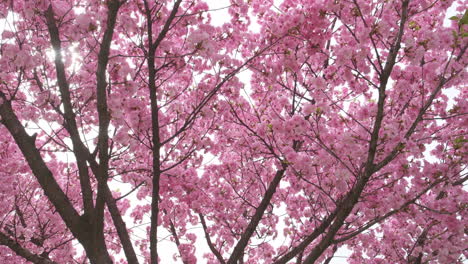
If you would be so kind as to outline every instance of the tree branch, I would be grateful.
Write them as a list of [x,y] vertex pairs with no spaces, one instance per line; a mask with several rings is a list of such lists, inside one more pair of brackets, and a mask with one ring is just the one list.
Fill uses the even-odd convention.
[[220,252],[219,252],[213,244],[210,238],[210,236],[207,230],[207,227],[203,214],[199,213],[200,220],[203,228],[206,240],[209,247],[212,252],[216,257],[221,264],[225,264],[226,263]]
[[12,239],[6,235],[1,232],[0,233],[0,245],[6,246],[16,253],[17,255],[22,257],[28,261],[29,261],[36,264],[59,264],[47,258],[43,257],[35,254],[23,247]]
[[235,247],[227,263],[228,264],[236,264],[239,259],[243,256],[243,252],[256,228],[261,220],[263,215],[271,200],[287,168],[287,164],[283,163],[281,170],[277,171],[275,176],[270,184],[263,197],[252,218]]
[[375,172],[375,167],[374,163],[378,142],[380,130],[384,116],[384,109],[386,96],[385,92],[389,78],[395,64],[398,53],[401,46],[401,42],[408,14],[408,10],[409,0],[405,0],[402,4],[402,11],[398,34],[396,39],[390,50],[388,57],[383,70],[380,76],[379,94],[377,114],[374,124],[368,151],[368,157],[365,166],[364,172],[358,180],[357,184],[353,188],[348,194],[346,199],[343,202],[342,208],[338,211],[336,219],[320,242],[314,247],[305,260],[303,264],[311,264],[315,262],[328,247],[331,244],[334,237],[343,224],[348,215],[351,213],[371,175]]
[[155,53],[157,48],[168,32],[171,25],[178,11],[181,1],[181,0],[176,1],[170,14],[156,40],[153,43],[153,21],[148,1],[145,0],[144,3],[147,25],[148,43],[149,41],[147,65],[148,63],[148,80],[150,97],[152,128],[152,167],[153,171],[152,180],[152,191],[151,214],[150,237],[150,263],[154,264],[158,263],[157,242],[157,235],[159,208],[159,188],[161,171],[160,164],[160,147],[161,147],[159,131],[159,109],[157,99],[156,75],[157,71],[155,64]]
[[[408,10],[409,0],[405,0],[402,4],[402,14],[398,34],[391,48],[383,70],[380,75],[379,96],[377,113],[372,132],[368,151],[368,155],[364,170],[361,174],[351,191],[342,199],[333,213],[336,217],[325,235],[317,245],[311,251],[304,261],[305,264],[310,264],[315,262],[328,247],[332,242],[335,235],[344,223],[344,221],[351,212],[358,200],[364,188],[370,177],[375,171],[374,161],[377,149],[380,130],[384,116],[385,94],[386,87],[395,63],[398,52],[401,46],[401,41],[404,31],[404,29],[408,15]],[[300,252],[296,246],[294,253],[290,255],[291,251],[275,263],[285,263]],[[305,249],[318,235],[312,238],[314,239],[301,243]],[[315,229],[312,234],[316,233]]]
[[[55,57],[54,62],[57,75],[57,80],[64,110],[63,117],[65,120],[65,127],[70,135],[73,147],[73,151],[77,160],[77,164],[78,168],[84,208],[85,213],[90,214],[94,208],[93,201],[93,197],[88,168],[86,163],[85,148],[80,138],[71,100],[70,90],[65,71],[65,67],[62,58],[62,50],[60,37],[54,16],[55,15],[51,4],[45,13],[48,30],[50,37],[50,41],[55,52]],[[35,74],[36,82],[40,81],[36,73]]]
[[46,196],[53,205],[75,237],[80,241],[86,238],[85,237],[82,232],[82,223],[79,215],[71,203],[69,199],[58,184],[49,168],[47,166],[40,153],[36,147],[32,137],[28,135],[24,127],[18,119],[12,108],[10,101],[7,101],[5,94],[0,91],[0,96],[3,100],[3,104],[0,104],[0,115],[3,123],[13,137],[16,143],[20,149],[34,175],[38,181]]

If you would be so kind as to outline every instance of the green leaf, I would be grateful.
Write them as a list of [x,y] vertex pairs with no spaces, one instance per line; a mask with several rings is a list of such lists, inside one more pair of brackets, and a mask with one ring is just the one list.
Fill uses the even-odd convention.
[[448,19],[456,21],[460,20],[460,18],[456,16],[453,16]]
[[468,142],[468,139],[466,139],[462,136],[458,137],[453,141],[457,144],[464,143]]
[[405,147],[406,145],[405,144],[400,142],[396,147],[397,152],[398,151],[402,151]]
[[459,22],[460,25],[464,25],[468,24],[468,9],[466,10],[465,11],[465,12],[462,18]]
[[466,139],[462,136],[459,136],[461,137],[457,137],[453,142],[453,146],[455,150],[456,148],[456,150],[462,148],[464,144],[468,142],[468,139]]
[[414,30],[415,31],[420,30],[421,28],[421,26],[415,21],[410,21],[408,25],[410,29]]
[[272,124],[267,124],[268,131],[271,132],[273,131],[273,127]]

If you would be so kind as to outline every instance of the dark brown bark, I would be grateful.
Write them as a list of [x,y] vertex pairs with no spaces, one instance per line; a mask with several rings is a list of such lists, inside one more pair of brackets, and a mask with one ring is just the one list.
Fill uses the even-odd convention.
[[211,251],[215,256],[221,264],[225,264],[226,263],[220,252],[218,251],[212,242],[210,236],[208,232],[207,227],[203,214],[199,214],[200,219],[204,232],[207,243]]
[[4,100],[3,104],[0,104],[0,114],[2,122],[13,137],[17,145],[21,151],[33,173],[47,197],[54,206],[64,221],[67,227],[71,230],[75,237],[79,238],[80,234],[76,232],[81,229],[82,222],[80,220],[80,216],[73,207],[69,199],[65,194],[56,181],[53,175],[41,157],[40,153],[36,147],[32,137],[26,133],[25,129],[12,109],[11,102],[7,101],[5,95],[1,93],[0,95]]
[[91,217],[96,240],[101,241],[102,251],[107,251],[104,240],[104,221],[105,195],[107,187],[107,183],[109,166],[109,140],[108,131],[110,120],[107,103],[107,93],[106,89],[108,84],[106,80],[106,73],[112,39],[118,11],[121,4],[119,1],[107,1],[108,11],[106,23],[106,27],[103,38],[101,42],[98,58],[96,75],[97,81],[96,87],[97,101],[97,108],[99,123],[98,140],[97,147],[98,151],[99,163],[97,174],[95,175],[98,180],[98,188],[95,209]]
[[55,57],[54,61],[57,75],[57,81],[63,106],[64,112],[62,115],[64,119],[64,124],[71,137],[73,147],[73,151],[77,160],[77,163],[82,193],[83,204],[85,213],[90,214],[94,208],[93,201],[92,191],[88,169],[86,162],[86,158],[79,134],[71,99],[70,90],[65,71],[65,67],[62,58],[62,51],[59,30],[57,27],[52,6],[50,5],[45,14],[48,29],[52,46],[55,52]]
[[48,258],[38,255],[35,254],[23,247],[18,243],[17,242],[6,235],[0,232],[0,245],[6,246],[16,253],[18,256],[22,257],[26,260],[36,264],[58,264]]
[[[444,72],[439,78],[438,85],[434,88],[429,97],[426,101],[423,106],[419,111],[417,116],[411,126],[405,134],[405,139],[409,139],[414,132],[415,132],[417,127],[422,120],[427,111],[432,104],[436,97],[447,82],[461,72],[461,71],[453,73],[450,77],[446,78],[443,76]],[[390,154],[385,157],[381,162],[376,165],[376,170],[381,169],[393,160],[400,154],[404,147],[403,143],[401,143],[392,150]],[[458,61],[462,58],[468,47],[466,44],[460,51],[460,52],[455,60]]]
[[303,252],[307,246],[311,243],[319,236],[325,232],[325,231],[331,223],[336,216],[338,210],[334,210],[334,212],[326,217],[319,226],[298,245],[290,250],[289,252],[273,263],[276,264],[284,264],[295,257],[295,256],[299,254],[303,254]]
[[138,264],[139,262],[137,257],[125,223],[119,210],[117,206],[117,202],[113,197],[111,192],[106,182],[105,186],[105,194],[106,204],[110,213],[115,227],[122,245],[128,264]]
[[74,237],[82,244],[92,263],[107,263],[105,262],[97,262],[108,256],[106,252],[102,252],[99,247],[103,244],[97,244],[93,238],[94,236],[90,223],[86,218],[82,218],[74,208],[69,199],[60,187],[54,177],[52,173],[43,160],[39,151],[36,147],[33,137],[29,136],[12,109],[11,102],[7,101],[4,94],[0,94],[3,99],[4,103],[0,105],[0,115],[3,123],[13,137],[17,145],[20,149],[34,175],[38,181],[46,196],[60,215],[66,225],[70,230]]
[[[79,172],[80,182],[84,207],[85,215],[83,219],[89,227],[84,228],[92,230],[89,234],[91,236],[86,239],[88,245],[84,245],[88,256],[93,261],[110,261],[105,244],[103,231],[103,213],[95,213],[100,210],[94,210],[91,185],[88,169],[86,162],[85,150],[82,146],[73,110],[70,91],[66,76],[65,69],[62,59],[61,52],[62,52],[59,31],[57,27],[52,6],[50,5],[45,14],[52,45],[55,51],[55,66],[57,74],[57,80],[61,96],[62,102],[64,106],[64,112],[63,116],[65,120],[65,126],[69,132],[72,140],[74,154],[77,160],[77,164]],[[101,195],[98,194],[98,202],[100,199]]]
[[[106,23],[106,27],[100,47],[96,74],[97,82],[96,86],[97,98],[97,106],[99,121],[98,144],[98,150],[99,164],[97,167],[98,191],[94,216],[96,231],[98,238],[104,240],[103,228],[104,226],[104,207],[107,202],[114,224],[116,225],[119,237],[123,245],[124,251],[127,258],[130,263],[138,263],[136,256],[127,231],[123,231],[122,227],[125,228],[125,224],[123,221],[107,184],[109,167],[109,140],[108,131],[110,120],[110,116],[107,104],[107,88],[108,84],[106,80],[106,72],[109,59],[110,47],[112,40],[118,12],[123,2],[116,0],[107,1],[108,13]],[[107,250],[103,242],[103,250]]]
[[[99,145],[100,154],[107,157],[100,160],[101,164],[97,164],[87,148],[84,145],[80,138],[73,110],[69,88],[61,56],[61,42],[51,6],[46,13],[46,18],[52,45],[56,51],[55,66],[56,64],[57,77],[65,113],[62,114],[65,120],[65,127],[69,133],[73,144],[73,151],[76,157],[79,170],[80,180],[83,197],[85,214],[83,218],[91,222],[94,227],[93,235],[100,236],[90,240],[95,242],[99,240],[101,245],[105,248],[104,236],[102,232],[103,224],[103,216],[104,202],[107,204],[120,239],[126,256],[129,263],[138,263],[138,261],[125,224],[109,189],[107,185],[108,171],[108,160],[107,147],[103,144]],[[109,51],[118,10],[122,3],[115,1],[110,1],[108,5],[109,10],[106,29],[98,58],[97,81],[97,91],[104,91],[104,96],[107,85],[105,78],[105,74],[109,55]],[[100,103],[100,125],[100,142],[108,142],[107,134],[107,130],[109,122],[106,99],[101,95],[98,99]],[[88,167],[86,161],[94,164],[93,171],[99,181],[99,186],[97,203],[95,209],[92,200],[92,190],[89,181]],[[99,255],[106,255],[107,253],[99,253]],[[102,136],[104,130],[106,133]]]
[[[312,234],[318,234],[307,242],[303,241],[300,245],[306,247],[321,234],[326,234],[312,250],[306,258],[303,263],[308,264],[314,263],[333,242],[334,237],[344,223],[345,220],[352,211],[366,185],[373,173],[377,171],[374,162],[378,144],[380,130],[384,116],[384,109],[386,96],[385,92],[389,78],[395,64],[397,56],[401,46],[401,41],[404,31],[404,29],[408,15],[408,8],[409,0],[402,2],[402,10],[399,30],[396,38],[391,48],[385,64],[384,68],[380,74],[380,83],[378,88],[379,96],[377,107],[377,112],[371,135],[366,163],[364,165],[364,171],[359,176],[357,181],[349,193],[339,203],[333,213],[337,217],[334,217],[333,223],[328,223],[322,222],[321,226],[324,230],[321,232],[316,232],[317,228]],[[291,251],[275,263],[279,264],[287,262],[300,252],[296,247],[293,255]],[[326,227],[329,229],[325,231]]]
[[236,264],[243,255],[245,248],[248,244],[248,242],[258,225],[262,218],[264,213],[270,202],[280,182],[284,175],[287,165],[283,163],[283,168],[277,171],[272,181],[266,191],[259,205],[256,209],[254,214],[246,229],[242,234],[240,239],[236,245],[227,263],[230,264]]
[[153,28],[151,11],[147,1],[144,1],[146,19],[147,21],[147,30],[149,46],[147,52],[148,74],[148,78],[151,108],[152,128],[152,167],[153,171],[152,180],[152,192],[151,213],[150,236],[150,262],[154,264],[158,263],[157,240],[158,217],[160,209],[159,208],[159,195],[161,170],[160,165],[160,148],[161,146],[159,132],[159,116],[158,118],[159,109],[157,99],[156,77],[157,71],[155,65],[155,54],[157,48],[168,32],[172,23],[175,18],[182,0],[177,0],[174,4],[173,8],[161,31],[158,35],[157,39],[153,42]]
[[336,234],[342,226],[345,220],[352,211],[367,183],[370,178],[375,171],[374,159],[376,154],[380,130],[384,116],[384,109],[386,96],[385,92],[389,78],[395,64],[397,56],[401,46],[401,42],[408,14],[408,10],[409,0],[405,0],[402,4],[402,10],[399,31],[394,43],[392,46],[383,70],[380,75],[379,96],[377,107],[377,112],[372,131],[367,160],[365,166],[364,172],[360,177],[357,182],[340,207],[335,220],[328,230],[326,234],[316,246],[311,251],[304,261],[304,264],[313,264],[333,242],[333,240]]
[[175,228],[175,226],[172,220],[170,220],[170,231],[175,241],[175,243],[177,247],[182,260],[183,264],[188,264],[188,263],[182,254],[182,253],[180,249],[180,242],[179,237]]

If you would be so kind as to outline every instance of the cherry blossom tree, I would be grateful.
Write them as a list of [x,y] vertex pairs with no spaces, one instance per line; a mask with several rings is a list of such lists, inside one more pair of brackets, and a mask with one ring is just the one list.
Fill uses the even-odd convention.
[[[225,23],[212,24],[212,11],[206,2],[191,0],[83,0],[51,1],[4,0],[0,2],[1,41],[0,46],[0,158],[0,263],[167,263],[171,261],[190,263],[330,263],[340,247],[349,249],[348,263],[461,263],[467,258],[467,149],[467,73],[468,17],[466,1],[440,0],[338,0],[230,1]],[[162,259],[164,232],[178,250],[173,260]]]

